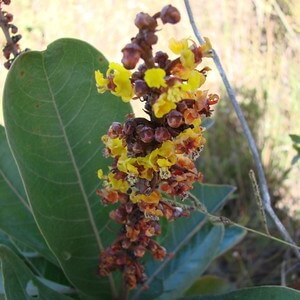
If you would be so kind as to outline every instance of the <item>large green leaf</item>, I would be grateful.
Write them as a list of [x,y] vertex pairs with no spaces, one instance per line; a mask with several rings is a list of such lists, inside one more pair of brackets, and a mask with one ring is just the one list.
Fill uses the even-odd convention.
[[13,238],[21,242],[42,255],[52,262],[57,264],[57,261],[46,244],[36,224],[31,211],[16,164],[7,143],[4,127],[0,125],[0,209],[0,229]]
[[[146,284],[150,286],[148,290],[139,289],[136,293],[134,299],[141,297],[144,299],[156,299],[159,295],[167,292],[164,282],[167,278],[171,277],[174,271],[176,264],[182,263],[181,258],[186,257],[187,261],[184,263],[188,264],[188,259],[190,258],[195,267],[199,268],[200,272],[192,279],[188,277],[190,285],[198,278],[208,265],[205,261],[194,259],[189,250],[189,256],[185,256],[184,251],[190,247],[195,250],[197,247],[201,247],[202,241],[206,239],[206,235],[210,233],[210,227],[202,228],[206,220],[205,215],[199,212],[194,212],[189,218],[181,218],[169,224],[164,224],[163,230],[168,232],[163,234],[163,239],[160,239],[160,243],[165,247],[169,253],[172,253],[172,259],[167,261],[167,263],[155,262],[150,258],[146,264],[146,273],[150,276]],[[198,198],[207,209],[211,213],[216,211],[225,203],[226,199],[236,188],[228,185],[217,185],[197,184],[193,190],[194,196]],[[219,248],[221,246],[222,238],[219,239],[216,234],[215,239],[208,239],[206,249],[212,246],[215,251],[210,250],[211,259],[215,257]],[[207,262],[211,261],[207,256]],[[174,280],[174,287],[177,285]],[[186,288],[190,287],[187,284]]]
[[38,296],[38,299],[49,300],[57,299],[58,300],[71,300],[71,298],[60,294],[53,290],[43,285],[31,272],[18,256],[15,254],[8,248],[6,246],[0,245],[0,257],[3,277],[6,300],[27,299],[32,299]]
[[176,256],[172,259],[163,272],[160,273],[160,278],[162,279],[164,292],[156,299],[167,300],[176,299],[186,291],[192,284],[206,269],[214,258],[220,244],[223,238],[224,228],[222,224],[216,225],[207,230],[202,230],[191,239],[188,244],[181,249]]
[[111,242],[114,237],[109,228],[108,214],[111,208],[101,206],[95,193],[99,185],[96,173],[98,168],[107,166],[108,162],[102,155],[103,144],[99,140],[114,119],[124,121],[124,115],[131,111],[129,106],[110,94],[99,95],[96,90],[94,79],[94,70],[99,69],[106,72],[107,64],[105,59],[96,49],[84,42],[72,39],[62,39],[53,43],[43,52],[27,52],[20,56],[13,65],[8,75],[4,92],[4,119],[9,143],[18,165],[33,212],[39,227],[49,246],[56,256],[70,281],[84,294],[96,299],[108,299],[117,294],[114,277],[100,278],[97,274],[98,253]]
[[258,287],[243,289],[224,294],[213,296],[199,296],[185,297],[179,299],[181,300],[254,300],[252,299],[259,300],[300,300],[300,292],[289,288],[277,286],[262,286]]

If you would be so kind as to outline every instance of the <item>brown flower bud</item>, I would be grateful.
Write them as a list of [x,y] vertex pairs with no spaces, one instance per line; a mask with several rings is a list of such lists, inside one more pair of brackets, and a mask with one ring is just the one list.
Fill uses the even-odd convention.
[[12,34],[16,34],[18,31],[18,29],[15,25],[11,24],[10,23],[10,27]]
[[165,52],[159,51],[155,54],[154,60],[159,66],[160,68],[164,68],[166,65],[168,59],[168,55]]
[[121,123],[117,122],[113,122],[111,126],[109,128],[108,133],[107,133],[110,138],[116,138],[122,135],[122,133],[123,127]]
[[122,50],[123,54],[122,63],[126,69],[134,69],[139,60],[141,56],[141,48],[135,43],[128,43]]
[[141,80],[139,79],[135,81],[134,88],[135,95],[138,97],[141,97],[146,94],[149,90],[148,86],[147,85],[144,80]]
[[5,14],[6,22],[8,22],[9,23],[13,21],[13,15],[11,13],[7,13]]
[[17,43],[22,37],[19,33],[18,35],[12,36],[12,39],[13,43]]
[[139,154],[144,152],[144,150],[143,145],[139,142],[135,142],[132,146],[132,150],[135,154]]
[[11,47],[7,46],[5,46],[2,51],[3,51],[3,54],[6,59],[10,59],[9,58],[11,54]]
[[170,139],[171,137],[171,135],[167,129],[168,128],[162,127],[158,127],[157,129],[156,127],[155,134],[155,140],[160,143],[164,142],[165,141]]
[[11,2],[11,0],[3,0],[4,4],[9,5]]
[[144,255],[146,250],[144,246],[140,245],[137,245],[134,249],[134,255],[137,257],[143,257]]
[[157,24],[156,20],[148,14],[146,13],[141,12],[137,14],[135,20],[135,25],[140,29],[150,29],[154,30],[156,28]]
[[149,143],[153,141],[154,137],[154,131],[151,127],[147,126],[144,126],[139,132],[139,138],[140,138],[142,142],[147,143]]
[[124,124],[123,130],[123,134],[127,136],[131,135],[134,132],[136,125],[135,121],[132,119],[128,119]]
[[160,17],[164,25],[166,23],[175,24],[179,22],[181,17],[180,14],[180,13],[177,8],[176,8],[171,5],[166,5],[161,11]]
[[177,128],[181,126],[183,122],[183,114],[176,110],[173,110],[169,112],[167,116],[167,122],[169,126],[173,128]]
[[4,67],[8,70],[10,69],[12,63],[10,62],[12,61],[7,61],[4,63]]
[[147,31],[144,35],[144,39],[147,44],[151,46],[157,43],[158,39],[157,35],[154,35],[156,34],[152,31]]

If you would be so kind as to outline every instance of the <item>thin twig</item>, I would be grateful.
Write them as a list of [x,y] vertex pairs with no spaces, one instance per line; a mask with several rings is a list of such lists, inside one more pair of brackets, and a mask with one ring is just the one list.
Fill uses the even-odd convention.
[[[240,228],[253,233],[260,236],[271,239],[277,242],[288,246],[294,249],[299,251],[300,247],[292,243],[285,241],[273,236],[256,230],[239,224],[235,222],[234,222],[228,218],[223,216],[218,216],[210,213],[206,210],[205,212],[201,206],[198,205],[194,208],[196,208],[196,210],[202,213],[206,216],[207,216],[209,220],[213,223],[223,223],[224,225],[228,225]],[[190,199],[193,199],[194,204],[195,203],[199,203],[200,201],[198,198],[191,193],[188,193]]]
[[[271,200],[265,175],[262,164],[255,141],[249,128],[248,124],[240,107],[238,103],[236,98],[235,93],[227,77],[219,57],[214,49],[212,49],[213,59],[225,86],[227,92],[232,105],[241,124],[244,133],[248,142],[249,147],[257,170],[260,188],[264,207],[265,210],[273,221],[284,239],[297,247],[297,246],[284,226],[274,211],[271,205]],[[190,4],[188,0],[184,0],[185,5],[189,18],[192,27],[195,35],[197,39],[200,44],[204,44],[204,40],[197,27],[195,23],[192,11]],[[296,256],[300,259],[300,251],[294,248]]]
[[260,214],[262,218],[262,221],[264,225],[266,233],[269,235],[270,235],[269,229],[268,228],[266,216],[261,197],[259,187],[256,180],[255,174],[253,170],[249,170],[249,175],[253,189],[254,193],[258,208],[259,208]]

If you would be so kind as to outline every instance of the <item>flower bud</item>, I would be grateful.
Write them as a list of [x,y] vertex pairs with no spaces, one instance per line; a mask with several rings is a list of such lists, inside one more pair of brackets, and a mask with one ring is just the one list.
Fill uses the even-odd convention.
[[3,56],[7,59],[9,59],[9,58],[11,54],[11,47],[10,47],[6,45],[3,49],[2,52],[3,52]]
[[3,0],[4,4],[9,5],[11,2],[11,0]]
[[12,36],[12,39],[13,43],[17,43],[22,37],[19,33],[18,35]]
[[129,249],[130,245],[131,247],[131,243],[128,239],[124,239],[122,242],[122,248],[125,249]]
[[140,29],[150,29],[154,30],[156,28],[157,24],[156,20],[148,14],[146,13],[141,12],[137,14],[135,20],[135,25]]
[[158,39],[157,35],[154,35],[156,34],[152,31],[147,31],[144,35],[145,42],[150,46],[151,46],[157,43]]
[[121,123],[117,122],[113,122],[111,126],[109,128],[108,133],[107,133],[110,138],[116,138],[122,135],[122,133],[123,127]]
[[147,143],[151,143],[154,138],[154,131],[151,127],[147,126],[144,126],[139,132],[139,137],[142,142]]
[[141,80],[139,79],[135,81],[134,86],[134,90],[135,94],[137,97],[141,97],[146,94],[149,90],[149,89],[147,85],[144,80]]
[[7,13],[5,14],[6,22],[8,22],[9,23],[13,21],[13,15],[11,13]]
[[179,22],[181,17],[179,12],[178,9],[177,9],[171,5],[166,5],[161,11],[160,17],[164,25],[166,23],[175,24]]
[[154,60],[159,66],[160,68],[164,68],[166,65],[167,59],[168,61],[168,56],[165,52],[159,51],[155,54]]
[[169,112],[167,116],[167,122],[169,126],[173,128],[177,128],[181,126],[183,122],[183,114],[176,110],[173,110]]
[[144,255],[146,250],[144,246],[140,245],[137,245],[134,249],[134,255],[137,257],[143,257]]
[[128,119],[124,124],[123,130],[123,134],[127,136],[131,135],[134,132],[136,125],[135,121],[132,119]]
[[141,54],[141,49],[137,44],[133,43],[128,43],[122,50],[123,54],[122,63],[126,69],[134,69],[140,58]]
[[135,154],[139,154],[144,152],[144,150],[143,145],[139,142],[135,142],[132,146],[132,150]]
[[11,65],[11,61],[7,61],[4,63],[4,67],[8,70],[10,69]]
[[18,31],[18,29],[15,25],[11,24],[10,23],[10,27],[12,34],[16,34]]
[[164,142],[165,141],[170,139],[171,137],[171,135],[167,129],[168,128],[162,127],[158,127],[157,129],[156,127],[155,134],[155,140],[160,143]]

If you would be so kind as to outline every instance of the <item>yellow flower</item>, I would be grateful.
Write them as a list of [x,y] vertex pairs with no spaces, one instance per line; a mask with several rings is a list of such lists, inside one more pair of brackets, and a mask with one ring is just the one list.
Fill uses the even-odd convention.
[[[176,152],[177,154],[186,153],[190,153],[194,151],[196,149],[205,144],[206,140],[205,139],[201,134],[201,128],[199,127],[195,127],[192,129],[193,128],[188,128],[181,133],[174,139],[174,143],[176,147]],[[199,124],[198,121],[195,121],[195,124]]]
[[95,77],[97,89],[99,93],[104,93],[107,89],[108,80],[104,78],[103,74],[98,70],[96,71],[95,72]]
[[169,41],[169,47],[171,51],[175,54],[181,54],[182,51],[186,49],[188,49],[188,41],[187,39],[183,39],[178,41],[173,38],[172,37]]
[[128,158],[127,155],[123,153],[123,155],[119,158],[117,166],[118,169],[123,172],[129,174],[137,175],[139,174],[137,166],[137,159],[135,158]]
[[161,146],[158,148],[152,151],[149,155],[149,162],[154,170],[157,171],[161,168],[168,167],[169,167],[175,164],[177,160],[175,152],[175,148],[173,142],[168,140],[168,141],[163,142]]
[[145,73],[144,79],[149,87],[154,87],[156,88],[165,87],[167,86],[165,82],[164,78],[166,75],[165,70],[164,70],[160,68],[151,68],[153,69],[148,69]]
[[200,48],[201,52],[204,57],[212,57],[212,46],[210,40],[206,37],[204,37],[205,43],[206,44],[203,44]]
[[161,197],[160,193],[156,190],[149,195],[142,194],[138,194],[132,193],[130,196],[130,198],[133,203],[137,203],[142,201],[148,203],[158,204]]
[[149,153],[147,156],[143,157],[139,157],[138,156],[137,161],[139,168],[139,177],[150,181],[153,177],[153,173],[154,171],[149,161]]
[[189,75],[189,76],[188,80],[186,84],[182,84],[181,89],[188,92],[193,92],[198,89],[201,85],[203,85],[206,79],[206,77],[201,73],[196,70],[192,70]]
[[126,152],[126,148],[124,147],[122,139],[118,138],[109,138],[109,136],[108,135],[104,135],[103,137],[102,135],[102,141],[110,151],[111,155],[114,157],[120,156],[125,150]]
[[163,117],[163,116],[171,111],[171,110],[176,108],[176,104],[173,102],[168,100],[167,94],[165,93],[163,93],[157,100],[154,104],[153,106],[153,110],[156,117],[159,118]]
[[106,175],[105,177],[102,169],[99,169],[97,173],[98,178],[101,179],[105,179]]
[[189,49],[184,49],[181,53],[180,60],[183,66],[188,69],[194,69],[195,65],[194,53]]
[[108,177],[108,181],[113,189],[119,191],[123,193],[126,193],[129,188],[130,187],[128,182],[124,180],[115,178],[115,174],[111,173],[109,173],[107,177]]
[[167,99],[172,102],[176,103],[180,101],[184,98],[186,93],[183,93],[181,89],[182,83],[178,81],[171,87],[169,87],[166,93],[167,93]]
[[132,98],[134,94],[132,85],[130,80],[131,74],[131,72],[126,69],[121,65],[116,63],[111,62],[109,65],[109,69],[107,71],[107,77],[112,76],[113,80],[113,82],[116,86],[114,90],[110,91],[115,95],[121,97],[124,102],[129,102],[131,98]]

